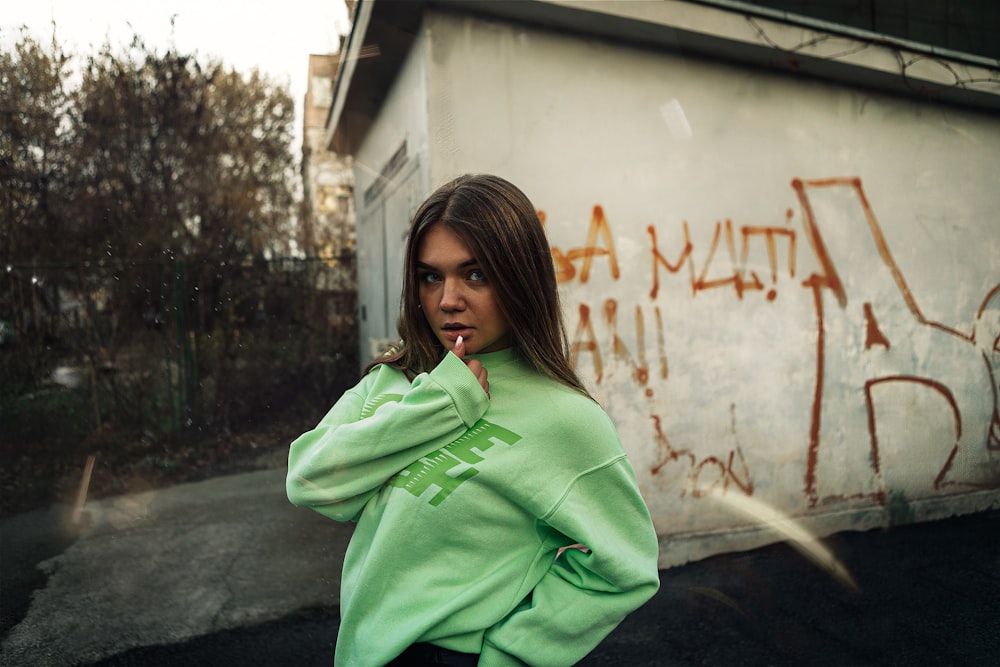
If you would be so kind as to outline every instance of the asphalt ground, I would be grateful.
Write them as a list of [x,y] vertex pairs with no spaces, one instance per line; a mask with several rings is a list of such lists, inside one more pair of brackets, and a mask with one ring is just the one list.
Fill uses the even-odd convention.
[[[91,504],[88,524],[74,542],[51,528],[66,518],[54,510],[2,521],[4,631],[0,665],[331,665],[338,625],[336,568],[317,576],[316,562],[336,563],[348,536],[317,515],[271,501],[280,490],[281,471],[264,471]],[[718,556],[661,572],[661,589],[649,603],[626,619],[581,665],[649,666],[810,665],[1000,665],[1000,509],[950,519],[883,530],[838,533],[823,540],[852,574],[858,588],[847,587],[785,544]]]
[[[838,534],[828,540],[860,585],[856,592],[835,581],[783,543],[743,553],[722,555],[661,572],[661,590],[648,604],[633,614],[579,665],[583,666],[922,666],[986,666],[1000,664],[1000,511],[991,512],[884,531]],[[94,664],[106,667],[153,665],[331,665],[338,620],[335,608],[304,610],[278,621],[202,637],[181,644],[140,648]]]

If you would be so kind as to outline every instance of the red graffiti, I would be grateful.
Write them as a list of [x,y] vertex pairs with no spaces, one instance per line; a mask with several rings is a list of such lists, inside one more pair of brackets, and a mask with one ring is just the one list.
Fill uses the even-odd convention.
[[[563,283],[571,281],[577,276],[576,262],[582,260],[579,272],[579,282],[586,284],[589,280],[594,257],[607,257],[612,279],[619,280],[620,270],[608,221],[601,206],[596,204],[593,208],[585,246],[577,248],[572,248],[564,253],[556,246],[549,246],[556,269],[557,281]],[[539,214],[544,226],[546,215],[542,210]],[[603,246],[598,245],[599,238]]]
[[[636,352],[634,356],[618,333],[618,302],[614,299],[607,299],[603,308],[611,352],[615,360],[625,363],[630,369],[632,379],[640,386],[646,386],[650,378],[650,370],[646,355],[645,334],[645,319],[643,308],[637,305],[634,310],[634,318],[636,338]],[[586,304],[580,304],[578,308],[578,320],[570,347],[570,360],[574,368],[578,366],[580,354],[591,354],[596,383],[600,384],[603,379],[604,364],[600,346],[591,320],[591,308]],[[659,307],[654,307],[657,335],[657,348],[659,356],[659,375],[662,380],[666,380],[668,376],[668,364],[665,349],[662,315]]]
[[[871,388],[882,383],[910,382],[931,388],[946,399],[956,423],[955,441],[948,446],[944,462],[934,481],[935,490],[951,484],[972,488],[993,488],[998,482],[987,474],[981,479],[948,480],[957,454],[962,448],[990,447],[990,426],[976,422],[974,404],[982,398],[967,390],[956,396],[949,388],[949,383],[965,385],[973,378],[983,377],[983,383],[993,389],[993,416],[997,414],[996,381],[988,361],[975,351],[972,338],[954,329],[929,320],[924,316],[892,255],[873,209],[858,178],[833,178],[807,181],[796,179],[791,182],[801,205],[806,236],[819,263],[819,270],[803,281],[803,286],[812,291],[816,322],[816,368],[804,485],[804,491],[811,507],[854,499],[870,499],[884,504],[886,493],[879,461],[877,429],[872,404]],[[927,349],[948,349],[955,357],[968,359],[967,368],[956,368],[954,363],[939,364],[934,371],[940,375],[949,375],[949,380],[921,375],[914,355],[900,355],[876,376],[863,380],[865,406],[868,411],[869,454],[867,458],[876,489],[872,491],[821,495],[819,491],[819,466],[824,416],[835,409],[824,397],[827,358],[833,351],[828,340],[827,314],[824,305],[824,294],[832,295],[840,311],[845,311],[852,301],[837,269],[835,259],[824,237],[811,200],[810,191],[845,188],[858,204],[867,235],[851,236],[856,247],[863,241],[872,243],[879,259],[887,270],[903,303],[921,327],[899,341],[908,343],[917,334],[927,342]],[[862,304],[865,326],[865,349],[873,354],[876,348],[887,351],[893,346],[877,320],[872,303],[866,301]],[[985,305],[1000,286],[990,292]]]
[[[753,495],[754,485],[742,451],[738,445],[728,452],[726,461],[714,456],[709,456],[700,460],[691,450],[685,448],[679,449],[674,447],[663,432],[660,417],[654,414],[652,418],[659,455],[658,461],[651,469],[652,475],[658,475],[664,467],[675,463],[687,466],[687,488],[681,491],[682,496],[689,490],[694,498],[700,498],[720,489],[725,494],[732,484],[748,496]],[[707,483],[702,477],[707,471],[715,471]]]
[[[988,341],[976,343],[974,337],[925,318],[890,251],[859,178],[835,178],[790,182],[800,206],[802,230],[815,259],[816,270],[796,284],[810,295],[815,317],[815,366],[804,475],[804,493],[810,506],[861,499],[885,503],[887,494],[882,473],[872,387],[915,383],[944,397],[956,424],[956,437],[942,452],[942,460],[932,484],[937,490],[947,487],[993,488],[999,481],[992,478],[972,479],[968,470],[957,470],[961,450],[984,446],[990,451],[1000,451],[1000,411],[996,365],[1000,347],[1000,332],[991,332],[993,362],[988,357]],[[697,253],[687,221],[680,222],[680,242],[671,250],[654,224],[646,227],[650,243],[650,301],[659,298],[663,272],[668,277],[686,271],[692,298],[707,290],[727,289],[738,299],[751,292],[761,292],[769,303],[777,299],[779,279],[796,277],[797,230],[790,227],[796,213],[788,207],[782,225],[735,225],[731,219],[716,222],[709,245]],[[630,322],[634,324],[634,348],[629,348],[620,332],[618,299],[608,298],[603,301],[603,325],[593,323],[591,305],[580,303],[570,347],[572,364],[578,367],[584,355],[590,359],[597,385],[604,381],[608,361],[628,367],[631,380],[651,398],[650,380],[670,377],[661,307],[636,305]],[[691,450],[674,448],[663,432],[659,416],[652,415],[660,457],[650,471],[655,475],[673,463],[686,463],[691,496],[699,497],[706,488],[735,486],[750,495],[754,487],[742,453],[737,446],[725,456],[697,458]],[[585,244],[566,251],[550,247],[559,282],[589,282],[595,258],[606,259],[611,280],[619,281],[620,272],[611,226],[601,205],[593,206]],[[845,285],[839,265],[860,252],[865,243],[874,249],[864,257],[876,257],[918,328],[907,327],[903,336],[879,319],[876,312],[901,312],[882,303],[885,293],[873,291],[877,275]],[[837,383],[853,383],[868,415],[868,452],[853,452],[858,440],[838,433],[845,419],[857,421],[852,411],[825,397],[829,369]],[[834,466],[839,457],[861,455],[870,472],[870,481],[854,491],[820,493],[823,466],[829,466],[828,480],[845,476]],[[815,192],[844,192],[837,205],[845,219],[836,221],[837,233],[826,238],[812,200]],[[992,398],[991,418],[985,426],[979,423],[979,398],[965,386],[982,380]],[[916,350],[946,350],[966,367],[952,368],[946,363],[917,362]],[[646,326],[651,308],[659,372],[651,372],[646,346]],[[850,327],[858,327],[859,317],[865,364],[859,365],[854,348],[848,349]],[[1000,302],[1000,284],[991,290],[978,314],[982,314],[987,303]],[[750,258],[763,250],[763,271],[751,270]],[[831,454],[833,447],[853,448],[850,453]],[[711,472],[715,481],[707,485],[702,479]],[[835,327],[828,322],[835,312],[839,320]],[[834,425],[824,438],[823,423]],[[910,339],[920,337],[920,348]],[[853,200],[859,210],[849,210]],[[544,225],[545,212],[538,212]]]
[[[764,291],[766,286],[754,270],[747,273],[746,267],[751,248],[751,241],[758,237],[764,240],[770,271],[770,286],[766,294],[767,300],[773,301],[778,294],[772,286],[777,283],[779,268],[777,238],[785,238],[788,243],[787,271],[793,278],[795,274],[796,235],[794,230],[780,227],[744,226],[740,228],[741,245],[738,254],[732,221],[727,219],[724,223],[717,222],[709,249],[700,271],[696,276],[693,255],[694,247],[691,240],[687,221],[683,223],[684,244],[676,261],[671,263],[659,249],[655,226],[646,227],[651,240],[652,266],[652,286],[649,298],[656,299],[660,286],[659,270],[661,266],[671,273],[678,273],[685,263],[689,267],[692,293],[731,286],[738,298],[742,299],[744,292],[748,290]],[[721,240],[724,240],[730,266],[717,273],[713,270]]]

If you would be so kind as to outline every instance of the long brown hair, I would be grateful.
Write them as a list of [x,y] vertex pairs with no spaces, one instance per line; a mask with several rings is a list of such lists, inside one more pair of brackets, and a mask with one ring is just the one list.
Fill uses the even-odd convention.
[[498,307],[510,324],[513,343],[519,354],[539,372],[590,396],[568,361],[568,344],[550,249],[535,208],[523,192],[511,183],[495,175],[463,175],[438,188],[427,198],[414,215],[406,245],[400,312],[397,327],[402,341],[370,364],[366,371],[383,363],[399,368],[412,377],[436,367],[445,351],[432,331],[419,307],[417,252],[421,238],[430,226],[440,223],[461,238],[478,261],[493,288]]

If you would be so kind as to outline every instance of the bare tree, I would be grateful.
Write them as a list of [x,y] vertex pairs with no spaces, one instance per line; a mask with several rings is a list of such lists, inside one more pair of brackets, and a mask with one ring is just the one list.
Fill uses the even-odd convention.
[[0,238],[3,290],[0,297],[0,318],[10,322],[20,340],[45,339],[55,334],[57,313],[52,283],[45,280],[45,267],[62,259],[60,239],[66,233],[67,205],[70,195],[66,180],[68,173],[68,150],[70,143],[70,101],[64,87],[70,61],[60,48],[54,35],[47,49],[23,32],[13,51],[0,51]]

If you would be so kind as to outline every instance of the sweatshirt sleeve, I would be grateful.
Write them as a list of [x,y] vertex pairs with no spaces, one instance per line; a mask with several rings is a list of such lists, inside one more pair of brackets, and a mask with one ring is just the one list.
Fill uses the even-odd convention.
[[561,554],[533,590],[528,603],[523,604],[502,621],[487,631],[478,667],[522,665],[565,667],[581,660],[630,613],[651,598],[659,586],[657,563],[658,542],[647,508],[639,493],[631,465],[624,455],[609,464],[581,474],[553,510],[544,519],[547,524],[572,540],[588,546],[589,553],[570,548]]
[[290,446],[285,492],[292,504],[307,506],[333,519],[343,521],[355,519],[371,496],[392,476],[417,459],[432,452],[458,437],[484,414],[489,400],[476,378],[459,358],[449,352],[431,373],[418,375],[400,399],[382,404],[370,415],[361,417],[366,398],[360,385],[346,392],[314,429],[301,435]]

